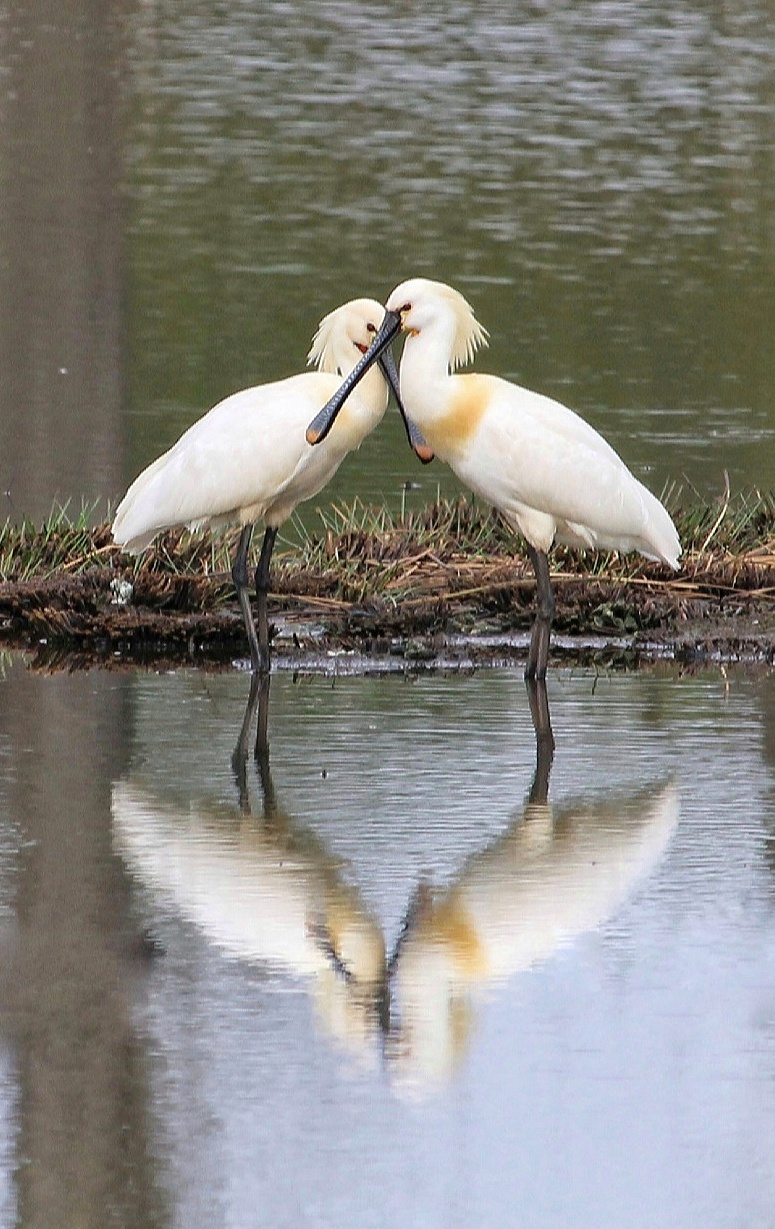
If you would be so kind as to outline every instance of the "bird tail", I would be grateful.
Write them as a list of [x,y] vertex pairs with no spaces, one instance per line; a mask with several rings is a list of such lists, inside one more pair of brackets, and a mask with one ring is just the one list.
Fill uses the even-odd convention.
[[144,471],[134,481],[117,507],[111,530],[113,538],[117,545],[130,554],[139,554],[147,548],[163,527],[153,523],[148,514],[151,501],[144,497],[146,488],[165,458],[161,457]]
[[643,543],[639,548],[645,557],[664,563],[675,571],[680,570],[680,559],[682,552],[680,539],[673,520],[664,505],[648,491],[648,521]]

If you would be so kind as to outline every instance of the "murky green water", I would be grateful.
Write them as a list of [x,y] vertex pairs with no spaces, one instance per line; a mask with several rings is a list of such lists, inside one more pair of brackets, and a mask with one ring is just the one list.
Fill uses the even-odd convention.
[[[144,294],[136,300],[154,337],[136,374],[144,413],[150,394],[187,408],[204,385],[204,403],[261,370],[293,370],[320,311],[356,290],[384,296],[394,283],[417,271],[451,281],[466,290],[492,334],[492,348],[480,365],[569,401],[615,438],[633,464],[658,484],[686,473],[706,487],[718,482],[726,465],[736,481],[773,482],[775,469],[755,459],[763,441],[773,442],[772,189],[772,94],[765,67],[773,49],[771,24],[757,11],[716,15],[664,5],[567,6],[528,13],[495,3],[400,11],[381,5],[359,11],[348,5],[294,8],[294,20],[268,23],[245,4],[212,30],[210,11],[192,6],[190,23],[151,18],[143,33],[161,40],[166,59],[149,74],[145,59],[132,58],[142,82],[143,122],[132,130],[133,248]],[[340,488],[394,493],[410,463],[378,465],[355,470]],[[181,244],[192,264],[182,329],[178,283]],[[160,349],[152,306],[170,328],[167,349]],[[198,331],[197,359],[183,336]]]
[[557,746],[545,801],[523,682],[511,671],[425,677],[273,678],[270,697],[268,773],[249,763],[241,796],[231,763],[249,685],[244,673],[35,676],[9,660],[0,691],[0,1225],[487,1225],[768,1226],[772,1220],[775,1056],[775,690],[772,677],[557,672],[548,696]]
[[[117,498],[132,475],[226,392],[300,369],[319,318],[339,302],[364,292],[382,299],[398,281],[417,272],[450,281],[469,295],[493,339],[479,366],[559,397],[586,415],[655,489],[686,477],[705,495],[721,491],[726,468],[734,488],[775,484],[773,146],[775,32],[770,5],[633,3],[511,6],[493,1],[414,5],[332,3],[112,3],[99,9],[43,1],[37,6],[11,2],[0,20],[0,418],[4,442],[0,470],[5,512],[42,516],[57,496]],[[424,471],[413,463],[394,414],[341,471],[329,495],[398,501],[406,480],[421,484],[408,498],[421,502],[454,486],[441,465]]]

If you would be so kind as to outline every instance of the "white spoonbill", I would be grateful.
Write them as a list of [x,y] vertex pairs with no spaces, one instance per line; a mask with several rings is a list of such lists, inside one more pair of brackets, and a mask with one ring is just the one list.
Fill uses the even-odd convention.
[[[130,553],[141,553],[161,531],[186,525],[190,530],[236,523],[242,528],[232,570],[249,642],[253,672],[269,672],[269,642],[266,609],[270,561],[277,531],[299,503],[316,495],[329,481],[348,452],[357,448],[381,420],[387,405],[389,379],[398,398],[397,373],[389,350],[383,352],[380,371],[372,371],[323,449],[312,449],[305,437],[305,425],[365,353],[383,319],[384,308],[372,299],[356,299],[334,310],[321,321],[307,359],[319,369],[237,392],[217,404],[182,435],[178,442],[137,477],[118,506],[112,528],[114,541]],[[255,580],[258,603],[258,636],[250,608],[247,559],[253,524],[262,519],[266,527]],[[411,445],[423,462],[432,457],[415,427],[403,416]]]
[[492,504],[525,539],[537,582],[537,609],[525,673],[528,679],[545,677],[554,604],[547,554],[554,541],[575,547],[638,552],[677,570],[681,547],[676,529],[666,509],[633,475],[601,435],[575,413],[555,400],[488,374],[454,375],[456,368],[470,361],[487,336],[464,297],[445,284],[417,277],[400,284],[388,298],[384,320],[367,353],[345,381],[336,397],[311,422],[306,436],[312,444],[325,438],[342,404],[361,377],[400,330],[407,334],[400,367],[400,390],[404,406],[431,448],[475,493]]

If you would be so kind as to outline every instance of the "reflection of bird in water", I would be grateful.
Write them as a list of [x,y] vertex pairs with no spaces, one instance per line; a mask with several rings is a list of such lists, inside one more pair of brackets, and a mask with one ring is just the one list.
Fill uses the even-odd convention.
[[[368,912],[359,893],[343,876],[342,866],[311,831],[294,824],[277,803],[267,753],[257,758],[263,802],[261,815],[251,814],[245,767],[237,748],[234,765],[240,787],[240,808],[197,803],[177,808],[127,780],[114,784],[112,810],[115,844],[132,871],[174,903],[175,907],[225,953],[308,979],[316,1006],[326,1028],[361,1056],[376,1052],[384,1020],[385,950],[381,929]],[[266,701],[270,678],[254,676],[250,699],[253,707],[259,690]]]
[[[545,683],[530,680],[528,692],[536,739],[536,769],[526,805],[505,834],[465,864],[453,884],[440,893],[423,882],[414,895],[392,958],[386,963],[383,934],[339,864],[310,830],[298,827],[278,806],[269,765],[268,714],[269,678],[255,676],[232,762],[239,791],[239,808],[174,807],[127,781],[113,787],[113,817],[116,845],[136,874],[173,900],[178,909],[226,952],[309,980],[325,1026],[359,1053],[375,1055],[382,1046],[398,1085],[421,1091],[448,1080],[466,1053],[475,1020],[475,1006],[497,984],[551,956],[559,947],[608,920],[662,856],[678,818],[677,790],[670,784],[553,807],[547,799],[554,746]],[[249,740],[258,713],[254,758],[263,797],[262,816],[252,816],[249,795]]]
[[503,836],[467,862],[454,884],[438,895],[428,885],[420,884],[390,966],[390,1021],[387,1054],[398,1083],[419,1091],[449,1079],[466,1051],[473,1024],[475,1003],[492,987],[546,959],[574,939],[603,925],[659,862],[678,820],[678,792],[672,783],[553,807],[547,802],[553,743],[544,683],[528,684],[537,740],[537,760],[534,780],[525,808]]
[[[192,528],[238,524],[242,529],[232,571],[249,641],[253,672],[270,670],[266,603],[271,555],[277,531],[299,503],[313,497],[328,483],[349,451],[357,449],[383,417],[388,401],[388,380],[397,393],[397,378],[391,356],[386,353],[381,371],[374,371],[362,391],[353,401],[345,421],[323,448],[313,449],[304,438],[307,422],[366,350],[384,315],[384,309],[372,299],[357,299],[338,308],[322,320],[308,357],[319,369],[237,392],[220,402],[185,432],[175,445],[138,475],[118,506],[112,529],[115,541],[131,553],[142,552],[162,530],[180,526]],[[247,556],[254,523],[262,519],[266,527],[256,578],[258,635],[254,625],[248,595]],[[416,430],[403,415],[410,443],[423,463],[433,457]]]

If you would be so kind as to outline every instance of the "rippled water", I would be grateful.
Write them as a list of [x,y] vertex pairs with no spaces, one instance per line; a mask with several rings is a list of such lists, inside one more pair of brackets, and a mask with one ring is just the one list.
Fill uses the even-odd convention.
[[[228,385],[250,382],[256,371],[288,372],[297,366],[319,314],[352,292],[385,295],[397,281],[416,272],[448,280],[465,290],[492,334],[491,352],[478,365],[552,394],[586,413],[656,485],[687,474],[706,491],[719,483],[725,466],[736,482],[772,484],[775,472],[760,447],[772,444],[772,182],[772,21],[763,11],[625,3],[516,9],[493,3],[401,8],[339,4],[274,6],[268,22],[249,5],[234,6],[214,28],[209,8],[189,7],[189,22],[149,16],[132,59],[145,109],[132,132],[133,252],[143,271],[140,306],[156,339],[142,350],[140,392],[179,400],[182,426],[198,386],[207,385],[211,401]],[[336,489],[394,494],[409,469],[394,422],[389,462],[373,451]],[[180,324],[180,249],[187,269],[184,323],[201,330],[197,347]],[[167,352],[158,345],[159,313],[170,329]],[[430,491],[439,479],[430,471],[415,478]]]
[[[509,6],[490,0],[433,5],[332,2],[211,5],[187,0],[174,5],[117,3],[101,7],[9,4],[0,17],[0,360],[1,488],[7,513],[43,516],[55,497],[116,499],[132,475],[229,390],[299,370],[320,316],[354,293],[384,297],[398,280],[416,272],[448,280],[466,292],[491,334],[491,347],[477,365],[559,397],[590,418],[655,489],[688,478],[704,496],[722,490],[727,469],[734,488],[775,484],[773,393],[773,18],[768,4],[629,2]],[[455,486],[441,466],[415,467],[394,414],[341,471],[329,496],[384,499],[397,508],[405,482],[420,484],[406,498],[421,502]]]
[[770,1144],[775,1124],[775,922],[773,880],[775,697],[772,678],[730,673],[601,675],[555,672],[548,688],[556,748],[552,769],[537,751],[523,681],[508,671],[414,677],[273,677],[268,710],[269,758],[235,775],[232,762],[249,685],[244,673],[35,675],[7,659],[0,687],[0,1224],[244,1225],[530,1225],[769,1226],[775,1197]]

